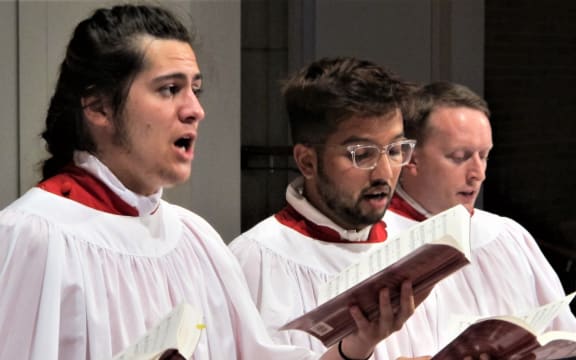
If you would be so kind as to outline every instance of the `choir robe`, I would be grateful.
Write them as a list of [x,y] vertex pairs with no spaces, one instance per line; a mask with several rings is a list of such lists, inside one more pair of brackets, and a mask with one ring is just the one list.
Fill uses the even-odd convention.
[[134,342],[175,306],[185,301],[203,312],[205,327],[193,356],[195,360],[222,359],[315,359],[320,356],[302,348],[276,345],[272,342],[252,301],[239,265],[217,232],[201,216],[160,199],[161,192],[150,197],[141,197],[131,192],[97,159],[85,153],[76,153],[75,166],[33,188],[0,212],[0,359],[68,359],[108,359]]
[[[565,292],[556,273],[542,253],[535,240],[528,231],[514,220],[479,209],[474,209],[471,219],[471,263],[439,283],[421,306],[429,314],[431,322],[435,324],[435,342],[441,347],[448,343],[456,334],[450,330],[449,324],[454,315],[480,316],[484,317],[511,314],[518,314],[564,297]],[[393,236],[411,227],[431,215],[399,186],[393,200],[384,217],[389,234]],[[576,319],[567,306],[546,330],[557,330],[576,331]]]
[[[529,309],[564,297],[564,292],[557,276],[528,232],[514,221],[476,209],[471,221],[472,263],[439,283],[400,330],[390,336],[377,346],[374,356],[374,360],[395,359],[401,356],[417,356],[434,355],[456,335],[448,324],[454,315],[489,316],[508,314]],[[270,333],[277,342],[302,346],[318,351],[324,348],[320,341],[304,332],[279,330],[284,323],[318,306],[318,287],[352,263],[356,262],[379,245],[379,241],[367,241],[372,229],[369,227],[356,234],[340,228],[311,206],[302,195],[302,179],[298,178],[287,187],[286,197],[289,207],[261,222],[235,239],[230,246],[239,261],[246,276],[251,293]],[[396,196],[384,217],[387,235],[394,236],[428,217],[411,207],[398,206],[400,197]],[[548,329],[576,331],[576,320],[567,307]],[[298,215],[285,216],[296,211]]]
[[[357,232],[343,229],[334,223],[309,204],[302,194],[302,178],[297,178],[287,187],[286,198],[288,204],[286,208],[264,220],[232,241],[229,246],[238,259],[244,272],[253,298],[267,326],[268,330],[276,342],[301,346],[317,351],[324,351],[324,346],[320,341],[304,332],[296,330],[278,330],[283,324],[315,308],[318,304],[318,287],[352,263],[356,262],[382,244],[387,238],[386,224],[381,222]],[[437,348],[436,337],[436,329],[428,318],[428,314],[419,307],[401,330],[391,335],[377,346],[373,359],[378,360],[395,359],[401,356],[419,356],[432,354]]]

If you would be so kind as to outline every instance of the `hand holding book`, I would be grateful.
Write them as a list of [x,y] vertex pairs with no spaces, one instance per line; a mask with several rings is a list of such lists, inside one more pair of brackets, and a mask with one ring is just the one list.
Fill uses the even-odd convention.
[[318,307],[284,325],[280,330],[296,329],[305,331],[321,340],[328,347],[358,329],[349,312],[350,305],[358,306],[368,319],[374,319],[380,315],[379,293],[381,289],[388,288],[393,313],[400,311],[401,297],[400,286],[406,279],[412,283],[415,304],[422,302],[437,282],[469,263],[470,253],[469,237],[470,233],[470,214],[462,205],[458,205],[424,221],[399,235],[384,242],[381,247],[369,254],[361,261],[346,268],[337,276],[319,289]]
[[[359,306],[353,305],[348,309],[357,329],[351,334],[346,336],[338,342],[338,345],[333,347],[338,349],[339,359],[367,359],[371,357],[371,353],[376,345],[392,333],[400,329],[415,310],[415,306],[411,281],[404,281],[401,285],[399,311],[395,312],[391,302],[389,289],[385,288],[380,290],[378,295],[379,299],[379,313],[375,318],[367,319]],[[350,348],[357,355],[349,356],[351,352]]]

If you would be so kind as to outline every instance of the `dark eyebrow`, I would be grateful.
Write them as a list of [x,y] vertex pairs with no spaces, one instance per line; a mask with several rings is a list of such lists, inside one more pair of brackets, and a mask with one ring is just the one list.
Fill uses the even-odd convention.
[[[348,138],[341,142],[341,145],[349,145],[359,143],[367,143],[374,144],[373,140],[368,138],[360,137],[356,136],[352,136]],[[393,142],[406,139],[404,133],[401,133],[397,135],[390,141]]]
[[[168,80],[179,80],[184,81],[187,79],[187,75],[183,73],[172,73],[170,74],[164,75],[157,77],[152,81],[156,83],[161,82]],[[192,80],[193,82],[200,81],[201,81],[203,77],[201,73],[199,73],[194,76]]]

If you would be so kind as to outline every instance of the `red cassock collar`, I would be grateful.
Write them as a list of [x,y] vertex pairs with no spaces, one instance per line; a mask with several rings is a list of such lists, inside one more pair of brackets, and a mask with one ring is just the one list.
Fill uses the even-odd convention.
[[420,222],[426,220],[426,216],[422,214],[418,211],[405,200],[396,193],[395,193],[390,203],[390,205],[387,211],[391,211],[395,213],[413,220]]
[[50,178],[39,183],[37,186],[42,189],[49,192],[72,200],[92,208],[98,210],[117,215],[134,216],[139,216],[138,209],[128,204],[112,191],[100,180],[87,171],[74,165],[69,165],[64,168],[62,172]]
[[[419,222],[426,220],[428,218],[423,214],[417,210],[411,205],[401,196],[395,193],[392,199],[388,210],[400,215]],[[470,214],[472,217],[474,214],[474,208]]]
[[287,226],[304,235],[318,240],[336,243],[376,243],[385,241],[387,237],[386,224],[382,221],[379,222],[373,225],[370,231],[368,239],[364,241],[351,241],[341,238],[339,233],[335,230],[328,227],[316,224],[304,217],[291,206],[289,204],[275,215],[275,218],[284,225]]

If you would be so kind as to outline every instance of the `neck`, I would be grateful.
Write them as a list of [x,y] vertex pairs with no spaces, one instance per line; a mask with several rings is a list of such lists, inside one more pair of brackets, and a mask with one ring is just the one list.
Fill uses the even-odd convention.
[[328,217],[306,197],[304,195],[304,179],[300,177],[292,182],[287,188],[286,195],[286,200],[291,207],[307,221],[316,225],[329,228],[336,232],[343,241],[349,241],[353,242],[358,241],[367,241],[373,225],[370,225],[358,230],[350,230],[333,221],[333,220]]

